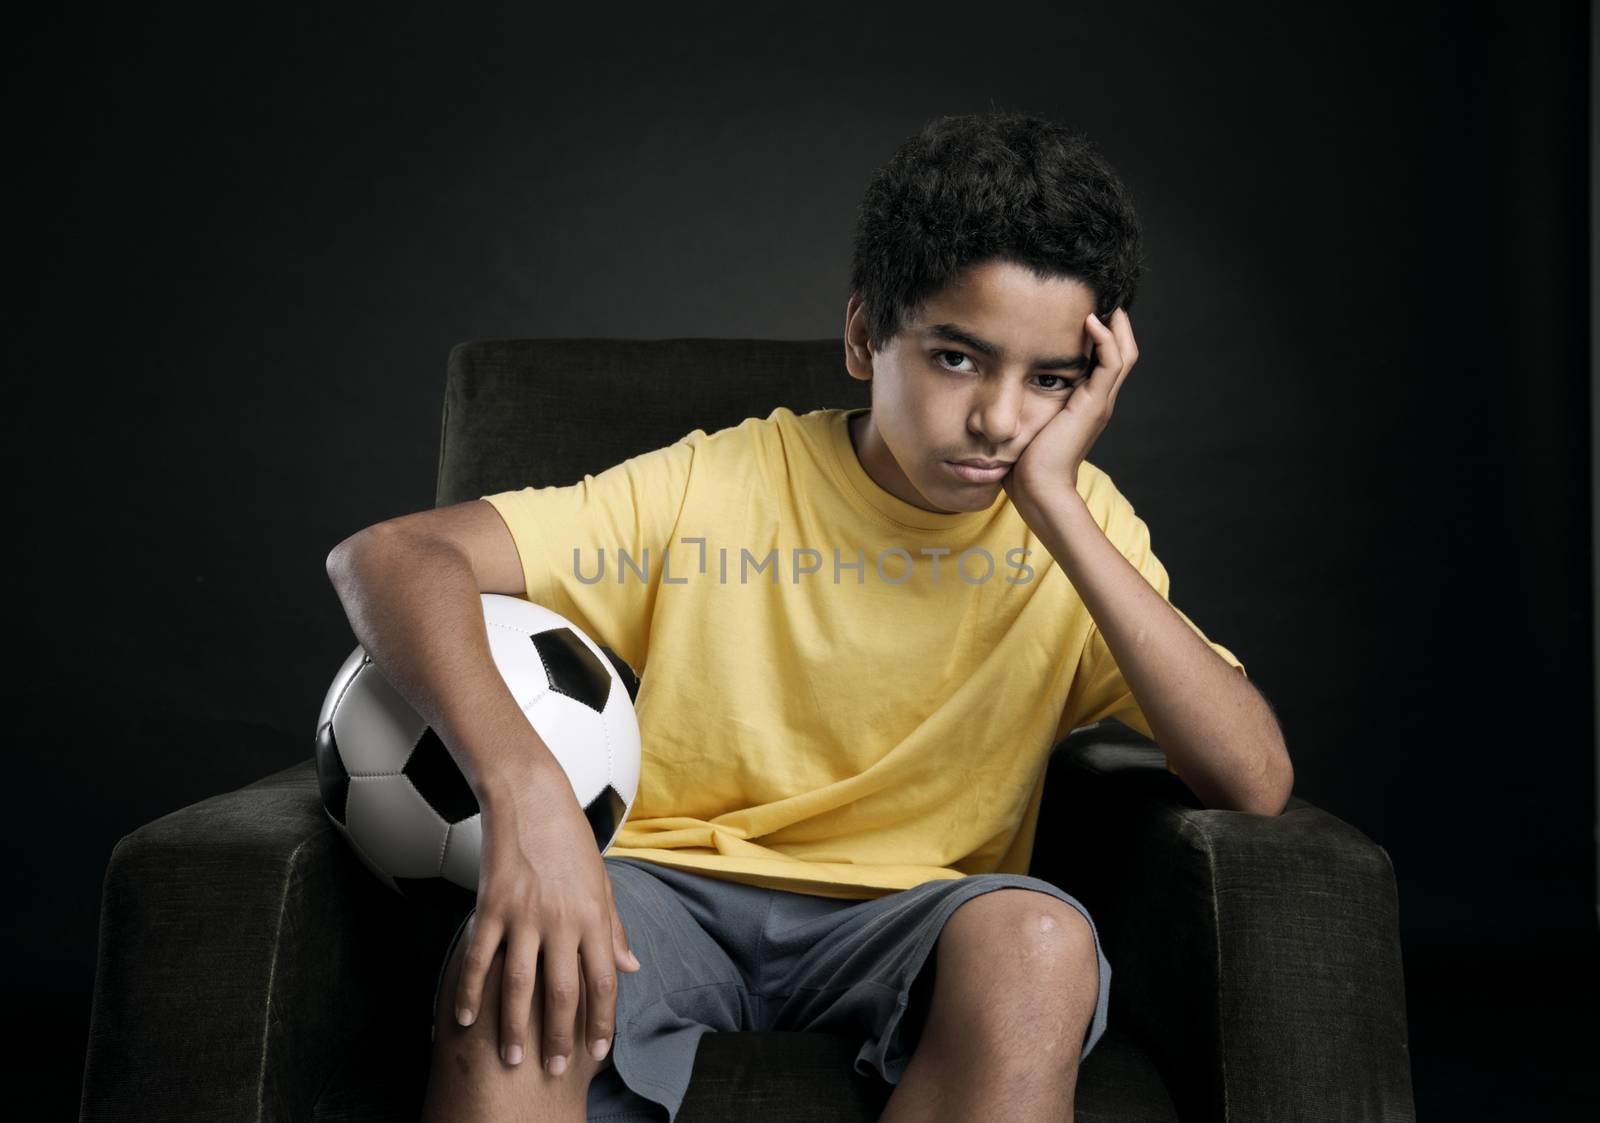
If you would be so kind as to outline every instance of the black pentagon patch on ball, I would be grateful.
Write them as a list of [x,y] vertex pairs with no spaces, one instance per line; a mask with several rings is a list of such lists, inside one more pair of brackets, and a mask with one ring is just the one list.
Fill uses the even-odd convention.
[[321,797],[328,812],[340,825],[346,825],[346,808],[350,777],[340,758],[333,730],[331,719],[319,729],[316,738],[315,758]]
[[447,822],[453,824],[466,820],[481,810],[473,791],[436,732],[429,726],[415,746],[402,771],[426,802]]
[[543,664],[551,689],[589,707],[598,713],[604,710],[612,685],[611,675],[598,657],[568,628],[560,627],[529,637]]
[[631,701],[636,701],[640,683],[638,678],[630,666],[609,647],[602,645],[601,650],[617,671],[626,689]]
[[603,848],[608,845],[622,822],[627,810],[625,801],[612,786],[607,785],[583,811],[595,835],[598,846]]
[[408,900],[430,909],[435,909],[454,915],[463,915],[477,904],[477,895],[442,877],[409,878],[394,877],[393,881],[401,894]]

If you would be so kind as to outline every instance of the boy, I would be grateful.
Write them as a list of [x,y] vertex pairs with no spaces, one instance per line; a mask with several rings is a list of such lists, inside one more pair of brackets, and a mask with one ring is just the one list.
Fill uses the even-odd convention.
[[[1072,729],[1114,715],[1159,743],[1171,767],[1207,805],[1275,815],[1287,800],[1293,772],[1273,715],[1233,655],[1167,602],[1168,578],[1133,507],[1086,457],[1138,355],[1128,314],[1139,272],[1137,218],[1118,178],[1085,139],[1033,116],[1001,114],[938,119],[903,145],[869,185],[857,231],[845,325],[845,368],[872,387],[870,410],[775,411],[709,435],[701,430],[567,487],[526,488],[378,524],[336,546],[328,564],[361,644],[448,744],[484,808],[478,907],[463,921],[439,974],[426,1119],[675,1120],[702,1033],[746,1029],[820,1030],[863,1037],[855,1068],[895,1084],[883,1120],[1070,1119],[1078,1067],[1104,1031],[1110,969],[1088,912],[1063,889],[1027,875],[1048,749]],[[482,628],[438,629],[438,620],[481,620],[478,592],[518,594],[556,610],[643,672],[637,706],[644,750],[641,786],[627,823],[602,859],[559,767],[497,678]]]

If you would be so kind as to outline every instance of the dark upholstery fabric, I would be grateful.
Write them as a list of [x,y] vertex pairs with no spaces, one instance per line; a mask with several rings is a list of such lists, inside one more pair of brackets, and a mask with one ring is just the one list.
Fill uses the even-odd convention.
[[1297,797],[1277,818],[1202,808],[1147,739],[1117,722],[1076,730],[1057,746],[1050,766],[1032,872],[1079,896],[1100,925],[1115,975],[1108,1021],[1139,1040],[1161,1071],[1184,1120],[1286,1119],[1410,1120],[1414,1118],[1395,881],[1388,854],[1359,831]]
[[[1090,1121],[1413,1120],[1393,872],[1387,854],[1356,830],[1298,799],[1277,819],[1201,809],[1149,741],[1113,722],[1071,735],[1052,756],[1032,871],[1082,899],[1094,915],[1115,973],[1108,1030],[1080,1071],[1076,1118]],[[155,820],[118,842],[103,887],[99,956],[84,1087],[83,1120],[415,1120],[426,1080],[433,983],[459,914],[430,912],[387,891],[356,860],[323,814],[309,742],[305,762]],[[841,342],[525,340],[462,344],[451,352],[441,436],[437,505],[527,484],[568,483],[703,427],[708,433],[784,404],[797,411],[868,404],[867,388],[844,373]],[[707,1034],[680,1121],[875,1121],[890,1089],[852,1071],[856,1042],[817,1034]]]
[[458,345],[451,350],[443,411],[436,507],[511,488],[571,483],[636,454],[669,444],[697,428],[710,433],[753,416],[764,417],[781,404],[800,414],[818,408],[870,406],[869,385],[851,378],[845,368],[842,339],[799,341],[692,339],[643,341],[550,339],[476,342]]
[[[448,935],[449,916],[421,911],[382,886],[358,861],[324,815],[312,759],[163,817],[123,838],[113,851],[103,890],[99,954],[82,1109],[82,1119],[283,1120],[310,1118],[323,1085],[365,1037],[420,1025],[424,1055],[433,970]],[[425,1070],[393,1064],[384,1082],[407,1083],[419,1104]]]

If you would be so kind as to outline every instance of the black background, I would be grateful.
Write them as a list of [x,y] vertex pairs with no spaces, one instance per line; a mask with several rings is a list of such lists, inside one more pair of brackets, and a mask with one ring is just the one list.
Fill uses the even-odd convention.
[[14,696],[10,948],[6,985],[25,1047],[6,1058],[14,1079],[43,1084],[50,1115],[75,1112],[91,1001],[101,876],[115,840],[153,818],[306,758],[323,689],[354,641],[322,564],[335,542],[372,521],[432,505],[445,354],[465,339],[552,336],[817,338],[841,333],[854,209],[871,171],[929,116],[1002,107],[1033,111],[1088,130],[1131,186],[1145,224],[1147,276],[1133,312],[1142,355],[1091,458],[1110,472],[1149,524],[1179,605],[1243,660],[1285,726],[1301,795],[1360,828],[1390,851],[1398,873],[1417,1102],[1421,1118],[1483,1118],[1594,1103],[1596,911],[1589,366],[1589,21],[1585,4],[1202,5],[697,6],[555,14],[532,5],[84,6],[18,34],[11,45],[14,277],[11,441],[23,670]]

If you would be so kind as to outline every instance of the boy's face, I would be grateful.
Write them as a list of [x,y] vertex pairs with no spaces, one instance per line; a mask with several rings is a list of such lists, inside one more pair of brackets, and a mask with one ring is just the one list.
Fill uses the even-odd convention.
[[[868,345],[863,305],[855,294],[847,303],[846,360],[851,376],[872,382],[870,412],[854,420],[851,435],[862,467],[884,490],[921,509],[945,514],[983,510],[994,504],[1003,477],[975,482],[952,468],[950,461],[981,459],[1014,462],[1036,434],[1065,404],[1071,387],[1088,377],[1090,340],[1085,321],[1095,305],[1094,292],[1076,280],[1037,280],[1028,269],[1010,262],[996,261],[972,266],[929,301],[920,319],[906,323],[885,349],[875,351]],[[940,324],[998,348],[996,355],[934,330]],[[1058,357],[1081,361],[1076,367],[1048,367]]]

